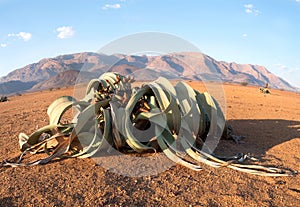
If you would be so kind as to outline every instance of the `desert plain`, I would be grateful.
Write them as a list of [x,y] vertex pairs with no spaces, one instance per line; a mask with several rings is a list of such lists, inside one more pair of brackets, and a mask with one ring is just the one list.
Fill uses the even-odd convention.
[[[226,168],[214,168],[201,164],[203,171],[196,172],[179,165],[175,165],[169,169],[155,175],[140,177],[132,177],[118,174],[96,164],[93,159],[80,159],[72,158],[37,166],[16,168],[6,167],[0,168],[0,206],[182,206],[208,206],[212,207],[225,206],[288,206],[293,207],[300,206],[300,175],[285,177],[265,177],[252,175]],[[223,87],[226,101],[226,120],[233,128],[236,134],[245,136],[242,143],[238,144],[229,140],[221,140],[215,152],[220,155],[233,155],[239,152],[249,153],[259,159],[259,164],[291,169],[300,172],[300,93],[271,89],[271,94],[260,93],[258,87],[228,84],[224,83]],[[48,124],[47,107],[57,98],[64,95],[73,95],[73,88],[63,88],[23,94],[19,96],[10,96],[8,102],[0,103],[0,161],[20,155],[18,143],[18,133],[23,132],[30,134],[37,128]],[[200,82],[187,82],[194,88],[202,92],[206,90]],[[127,166],[125,161],[122,165]]]

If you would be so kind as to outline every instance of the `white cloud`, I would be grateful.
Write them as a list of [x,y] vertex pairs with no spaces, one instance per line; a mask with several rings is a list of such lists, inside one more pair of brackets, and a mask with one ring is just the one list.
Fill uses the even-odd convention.
[[57,33],[58,31],[57,37],[60,39],[64,39],[73,37],[75,33],[74,29],[70,26],[61,26],[63,27],[58,27],[56,30]]
[[257,15],[261,13],[259,10],[255,9],[255,8],[253,4],[245,4],[244,6],[246,14],[247,13]]
[[294,68],[290,68],[288,71],[288,73],[294,73],[300,71],[300,68],[296,67]]
[[246,13],[252,13],[253,5],[251,4],[245,4],[244,6]]
[[278,68],[282,70],[285,70],[289,68],[285,65],[281,64],[276,64],[274,65],[277,69]]
[[296,2],[300,2],[300,0],[296,0]]
[[7,47],[7,44],[3,43],[1,43],[0,46],[3,48]]
[[119,4],[107,4],[102,7],[103,10],[112,9],[120,9],[121,7],[121,5]]
[[300,71],[300,68],[298,67],[289,67],[285,65],[281,64],[275,64],[274,66],[279,69],[283,71],[283,72],[288,74]]
[[25,41],[29,41],[31,39],[32,35],[31,33],[25,32],[20,32],[16,34],[14,33],[8,34],[8,37],[18,37],[19,39],[23,39]]
[[245,33],[241,36],[245,37],[249,36]]

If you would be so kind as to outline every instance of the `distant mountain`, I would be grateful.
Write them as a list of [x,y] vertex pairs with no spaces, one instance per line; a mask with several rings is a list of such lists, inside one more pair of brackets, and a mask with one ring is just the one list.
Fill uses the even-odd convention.
[[21,92],[31,89],[37,82],[31,82],[13,81],[7,81],[9,82],[0,83],[0,95],[3,94],[10,94],[14,93]]
[[31,88],[31,91],[36,91],[48,89],[53,88],[57,88],[62,87],[75,85],[76,83],[80,83],[87,82],[92,79],[94,78],[93,74],[88,72],[82,72],[75,70],[69,70],[60,73],[54,76],[36,84]]
[[[126,55],[120,54],[108,55],[89,52],[63,55],[52,58],[46,58],[36,63],[31,64],[11,72],[7,76],[0,78],[0,93],[5,94],[19,91],[18,88],[25,90],[29,89],[34,90],[42,90],[55,87],[60,87],[75,84],[78,77],[82,83],[97,77],[104,72],[109,71],[116,71],[125,75],[134,75],[136,79],[145,80],[152,80],[161,76],[171,79],[200,80],[218,80],[236,83],[246,82],[252,85],[263,86],[267,83],[273,88],[289,90],[294,91],[298,90],[283,79],[271,73],[263,66],[247,64],[228,63],[223,61],[218,61],[207,55],[200,53],[183,52],[181,53],[173,53],[157,56],[148,56]],[[24,84],[27,87],[17,87],[13,85]]]
[[78,70],[78,71],[82,69],[82,67],[87,67],[91,70],[96,70],[101,69],[102,66],[113,63],[119,59],[114,56],[109,56],[93,53],[83,52],[85,53],[80,53],[64,55],[58,56],[54,58],[46,58],[41,60],[37,63],[30,64],[22,68],[10,72],[7,76],[0,78],[0,82],[5,82],[15,80],[19,80],[24,82],[35,81],[40,82],[38,81],[43,81],[54,76],[60,74],[58,73],[64,72],[70,70]]

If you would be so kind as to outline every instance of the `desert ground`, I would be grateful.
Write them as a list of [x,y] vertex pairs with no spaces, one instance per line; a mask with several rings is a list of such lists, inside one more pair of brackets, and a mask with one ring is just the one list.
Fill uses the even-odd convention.
[[[0,195],[0,206],[183,206],[208,206],[212,207],[223,206],[300,206],[300,175],[288,177],[264,177],[248,174],[225,168],[216,169],[202,164],[203,170],[196,172],[179,165],[175,165],[169,169],[156,175],[141,177],[133,177],[121,175],[95,164],[94,159],[78,159],[74,158],[49,163],[45,165],[15,168],[5,167],[0,168],[0,178],[1,182]],[[270,165],[300,171],[300,94],[281,90],[271,90],[271,94],[266,95],[259,92],[259,87],[224,84],[224,88],[226,100],[226,118],[237,134],[245,136],[243,143],[238,144],[232,141],[221,140],[215,152],[221,155],[233,155],[239,152],[250,153],[258,158],[261,165]],[[48,118],[46,112],[50,103],[60,96],[65,95],[73,95],[72,87],[63,89],[30,93],[19,96],[10,96],[8,102],[0,103],[0,161],[19,155],[18,135],[21,131],[29,134],[38,128],[48,124]],[[188,82],[193,87],[202,92],[206,90],[200,82]],[[125,167],[127,163],[122,163]]]

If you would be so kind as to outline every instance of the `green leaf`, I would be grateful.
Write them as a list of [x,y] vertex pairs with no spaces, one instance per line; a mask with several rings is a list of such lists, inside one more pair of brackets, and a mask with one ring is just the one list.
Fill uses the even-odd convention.
[[52,125],[59,124],[61,118],[66,111],[75,103],[76,103],[76,99],[70,96],[62,96],[54,101],[48,108],[47,113],[49,117],[49,124]]

